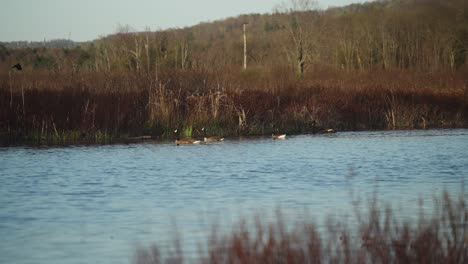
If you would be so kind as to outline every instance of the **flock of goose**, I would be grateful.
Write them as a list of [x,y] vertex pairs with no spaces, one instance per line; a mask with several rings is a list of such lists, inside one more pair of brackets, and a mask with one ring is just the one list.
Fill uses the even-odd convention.
[[[225,137],[214,136],[208,137],[207,134],[207,130],[204,128],[200,129],[203,131],[204,136],[203,140],[200,140],[192,138],[184,138],[180,139],[178,131],[178,129],[177,129],[173,132],[176,134],[176,138],[175,143],[177,146],[183,144],[198,144],[202,142],[216,142],[223,141]],[[280,139],[286,139],[286,134],[272,134],[272,138],[273,140]],[[323,131],[326,133],[333,133],[337,132],[333,129],[327,129]]]
[[[177,136],[175,142],[176,145],[187,144],[197,144],[202,142],[202,140],[198,140],[193,138],[186,138],[180,139],[178,131],[178,129],[177,128],[174,132],[176,135]],[[206,130],[205,128],[202,128],[202,130],[204,134],[203,142],[214,142],[223,141],[224,139],[224,137],[215,136],[207,137]]]
[[[202,140],[198,140],[193,138],[186,138],[180,139],[179,136],[178,130],[177,128],[174,132],[176,135],[175,145],[188,144],[197,144],[202,142]],[[203,142],[216,142],[223,141],[224,137],[215,136],[207,137],[206,129],[202,127],[201,131],[202,130],[204,134]],[[278,133],[279,134],[272,134],[272,138],[273,140],[280,139],[286,139],[286,134],[282,134]],[[22,67],[21,64],[17,63],[10,68],[15,69],[18,71],[22,71]],[[134,137],[130,139],[141,139],[152,138],[149,136],[143,136],[141,137]],[[336,131],[332,129],[328,129],[323,131],[326,133],[335,133]]]

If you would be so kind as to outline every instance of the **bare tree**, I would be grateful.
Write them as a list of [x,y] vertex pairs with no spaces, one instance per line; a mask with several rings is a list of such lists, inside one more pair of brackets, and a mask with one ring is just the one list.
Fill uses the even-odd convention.
[[121,44],[120,48],[126,53],[128,54],[129,62],[129,66],[131,69],[133,65],[136,72],[140,72],[141,69],[142,53],[144,38],[142,34],[134,32],[135,31],[131,27],[127,25],[123,26],[119,25],[117,29],[117,36],[119,37]]
[[188,68],[190,63],[190,47],[192,43],[193,39],[193,35],[189,32],[188,32],[184,35],[183,39],[180,44],[181,56],[181,68],[184,70]]
[[151,59],[149,50],[150,48],[150,39],[149,37],[151,30],[149,27],[146,27],[145,32],[145,41],[144,45],[146,57],[146,70],[149,75],[151,68]]
[[315,0],[290,0],[289,5],[285,3],[278,7],[280,12],[285,12],[290,15],[290,21],[287,27],[292,40],[292,47],[287,47],[286,50],[287,56],[290,61],[294,63],[298,75],[302,76],[304,73],[307,61],[310,61],[314,43],[314,37],[312,33],[312,27],[314,27],[314,20],[318,14],[315,10],[317,9],[318,5]]

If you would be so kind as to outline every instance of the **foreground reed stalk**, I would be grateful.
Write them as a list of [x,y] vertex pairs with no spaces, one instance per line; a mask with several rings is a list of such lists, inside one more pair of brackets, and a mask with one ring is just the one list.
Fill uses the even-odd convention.
[[430,217],[426,217],[422,209],[416,222],[412,223],[404,222],[388,207],[382,210],[378,206],[375,200],[371,202],[366,213],[359,213],[357,226],[350,229],[344,219],[328,219],[326,228],[319,229],[316,224],[305,221],[298,223],[291,228],[287,227],[280,213],[275,222],[269,223],[258,217],[254,221],[255,225],[248,225],[243,220],[230,234],[220,235],[215,228],[212,234],[207,240],[207,249],[194,259],[184,260],[184,256],[180,241],[176,240],[175,249],[168,252],[161,252],[156,245],[146,248],[139,248],[135,253],[134,263],[139,264],[174,263],[283,263],[461,263],[466,263],[468,259],[468,209],[462,193],[458,199],[451,198],[447,192],[436,198],[434,212]]

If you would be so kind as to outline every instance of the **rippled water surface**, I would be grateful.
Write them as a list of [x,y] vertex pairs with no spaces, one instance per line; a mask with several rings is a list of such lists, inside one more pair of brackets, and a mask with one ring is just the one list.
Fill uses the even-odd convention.
[[306,209],[319,221],[327,214],[346,214],[350,209],[350,190],[367,196],[376,190],[382,199],[391,202],[410,218],[420,199],[430,202],[434,194],[445,188],[452,193],[461,192],[461,182],[468,180],[468,130],[431,130],[429,131],[349,132],[330,135],[303,135],[275,141],[269,138],[241,139],[229,139],[221,143],[177,147],[171,142],[149,142],[127,145],[85,146],[34,148],[24,147],[0,148],[0,263],[130,263],[137,245],[148,245],[152,242],[168,243],[175,237],[175,230],[182,235],[182,241],[189,250],[198,242],[204,242],[213,223],[217,222],[227,229],[229,221],[235,221],[240,216],[263,212],[262,216],[268,219],[276,207],[281,207],[285,215],[293,219]]

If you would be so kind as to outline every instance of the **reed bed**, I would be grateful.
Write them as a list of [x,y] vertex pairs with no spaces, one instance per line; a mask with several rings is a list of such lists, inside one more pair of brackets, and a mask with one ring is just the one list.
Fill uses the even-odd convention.
[[[253,69],[243,72],[235,69],[220,71],[174,70],[162,72],[155,76],[125,72],[102,73],[94,72],[71,73],[46,71],[0,73],[0,138],[3,143],[22,142],[51,142],[115,140],[140,135],[149,135],[155,138],[171,138],[174,128],[196,128],[207,127],[211,132],[225,136],[268,134],[277,130],[288,133],[311,133],[327,128],[342,130],[408,129],[427,128],[459,128],[468,126],[468,81],[461,72],[429,73],[386,71],[376,72],[317,70],[309,77],[299,78],[286,69],[274,68],[270,70]],[[198,129],[193,129],[194,137],[201,136]]]
[[200,250],[199,256],[194,258],[185,258],[180,239],[176,241],[174,248],[168,252],[163,251],[155,244],[146,248],[142,247],[137,249],[132,263],[141,264],[172,263],[176,264],[189,263],[237,263],[241,264],[268,263],[446,263],[466,263],[468,259],[468,210],[463,193],[457,199],[446,192],[435,198],[434,211],[430,215],[421,208],[416,221],[410,223],[403,220],[388,206],[380,206],[376,199],[372,200],[365,212],[356,210],[357,227],[350,225],[347,218],[329,218],[326,227],[319,229],[317,225],[306,220],[298,222],[290,228],[279,213],[275,221],[270,223],[260,217],[256,217],[253,225],[248,225],[243,220],[229,233],[221,234],[215,227],[210,237],[207,237],[205,250]]

